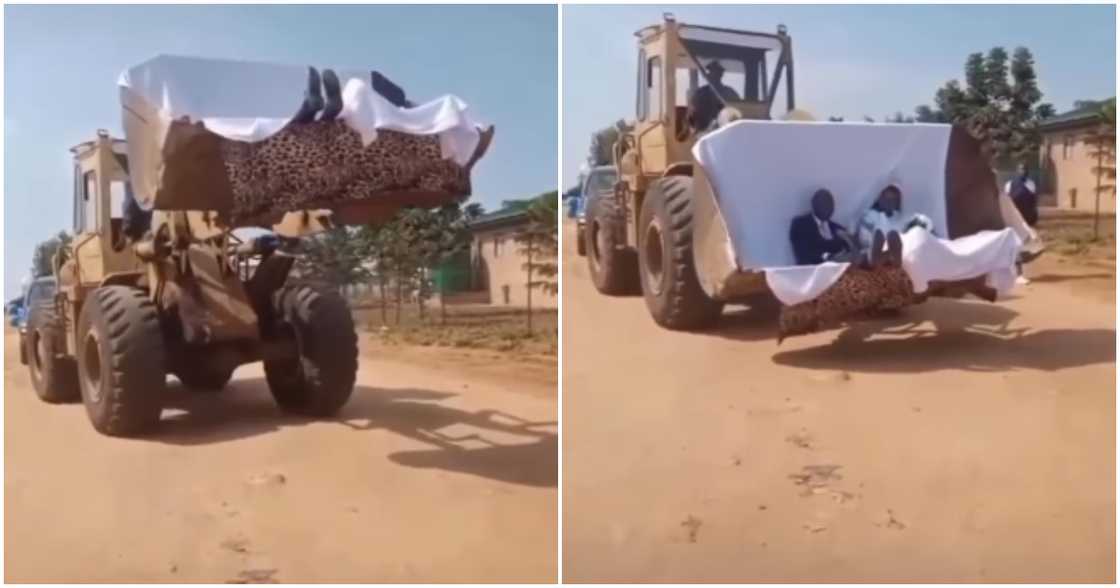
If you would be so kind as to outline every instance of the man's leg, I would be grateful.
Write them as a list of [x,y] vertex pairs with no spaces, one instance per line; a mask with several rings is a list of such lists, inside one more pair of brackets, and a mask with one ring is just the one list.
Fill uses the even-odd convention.
[[897,231],[890,231],[886,237],[888,253],[888,258],[891,264],[897,267],[902,267],[902,247],[903,247],[900,235]]
[[871,245],[869,252],[869,262],[871,267],[877,267],[881,265],[883,260],[885,237],[881,230],[876,230],[872,236]]
[[1021,214],[1008,194],[1001,192],[998,197],[1001,215],[1005,225],[1013,229],[1023,242],[1023,251],[1026,257],[1032,259],[1040,255],[1045,248],[1038,233],[1031,228]]
[[1016,261],[1016,274],[1017,272],[1016,283],[1018,285],[1025,285],[1030,284],[1030,280],[1025,276],[1023,268],[1023,263],[1020,261]]

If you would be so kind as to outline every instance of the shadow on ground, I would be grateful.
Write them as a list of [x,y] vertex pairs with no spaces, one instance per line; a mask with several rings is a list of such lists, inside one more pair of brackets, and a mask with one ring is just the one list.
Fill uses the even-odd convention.
[[1101,272],[1102,273],[1078,274],[1062,274],[1052,273],[1030,276],[1031,282],[1040,283],[1056,283],[1086,280],[1104,280],[1115,279],[1115,275],[1111,273]]
[[[343,425],[356,433],[381,430],[391,432],[428,445],[431,449],[399,452],[386,456],[395,463],[407,467],[440,469],[530,486],[554,487],[557,483],[557,448],[556,421],[533,422],[496,410],[469,411],[439,403],[456,395],[450,393],[415,389],[381,389],[358,385],[348,403],[337,417],[329,422]],[[149,440],[155,442],[184,445],[204,445],[274,433],[286,428],[304,426],[318,421],[287,415],[278,409],[263,378],[233,380],[220,394],[191,391],[174,381],[169,381],[168,400],[160,428]],[[441,430],[455,425],[475,432],[456,436],[446,434]],[[518,437],[528,440],[524,442],[500,443],[492,439],[496,434],[504,439]]]
[[997,304],[940,299],[906,309],[896,317],[849,324],[828,344],[776,353],[773,358],[776,363],[793,367],[875,373],[918,373],[952,369],[975,371],[1002,371],[1012,369],[1029,369],[1049,371],[1113,362],[1116,355],[1116,329],[1055,329],[1037,330],[1010,326],[1017,313]]
[[778,317],[780,310],[780,304],[776,300],[762,302],[749,306],[731,306],[726,309],[714,327],[699,334],[714,336],[746,342],[755,341],[776,341],[778,330]]

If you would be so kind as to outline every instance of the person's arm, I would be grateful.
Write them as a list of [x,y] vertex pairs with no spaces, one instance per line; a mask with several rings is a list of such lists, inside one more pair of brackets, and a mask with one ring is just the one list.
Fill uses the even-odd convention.
[[801,265],[811,263],[814,256],[813,247],[799,225],[798,219],[796,217],[791,224],[789,235],[795,258],[796,264]]
[[837,223],[833,223],[834,234],[843,243],[843,249],[852,252],[858,251],[859,247],[858,241],[854,235],[845,227]]

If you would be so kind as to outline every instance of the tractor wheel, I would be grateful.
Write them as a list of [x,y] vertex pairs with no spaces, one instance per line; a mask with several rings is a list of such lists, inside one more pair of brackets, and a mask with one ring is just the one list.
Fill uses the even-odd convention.
[[78,371],[82,397],[94,428],[105,435],[128,436],[148,431],[159,423],[166,383],[165,345],[156,308],[143,291],[125,286],[105,286],[94,291],[83,306],[78,328]]
[[76,402],[81,398],[74,359],[66,355],[64,342],[65,332],[61,321],[57,315],[53,301],[45,300],[39,303],[31,310],[23,343],[23,352],[26,357],[33,386],[39,398],[48,403]]
[[180,371],[174,374],[185,387],[193,390],[209,392],[217,392],[223,389],[232,378],[233,370],[229,369],[199,366],[194,366],[194,369],[188,369]]
[[357,373],[357,337],[351,313],[345,300],[336,292],[307,285],[288,285],[273,294],[273,309],[280,331],[295,337],[299,357],[283,360],[264,360],[264,368],[269,388],[281,409],[296,414],[315,417],[329,417],[338,412],[351,396]]
[[639,253],[642,288],[647,307],[657,323],[665,327],[676,330],[698,329],[714,324],[722,312],[723,304],[710,298],[700,286],[695,267],[692,249],[693,206],[692,197],[692,178],[685,176],[671,176],[660,179],[650,186],[643,203],[639,223]]
[[597,196],[590,199],[586,213],[586,222],[584,230],[584,240],[591,277],[596,289],[601,293],[609,295],[624,295],[634,293],[636,289],[637,273],[637,259],[632,249],[626,247],[624,239],[625,227],[625,217],[614,198]]
[[576,241],[576,250],[578,255],[582,257],[586,257],[587,251],[586,243],[584,234],[586,231],[584,226],[580,226],[577,228]]

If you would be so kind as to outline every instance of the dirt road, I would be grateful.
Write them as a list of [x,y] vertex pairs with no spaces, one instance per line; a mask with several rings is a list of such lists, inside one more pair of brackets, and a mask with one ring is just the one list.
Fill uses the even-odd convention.
[[172,409],[165,410],[162,431],[146,440],[111,439],[94,433],[81,405],[44,405],[34,395],[25,369],[19,364],[14,333],[5,336],[5,561],[7,582],[278,582],[553,581],[556,575],[556,425],[555,364],[514,370],[494,366],[508,360],[451,351],[364,349],[356,393],[337,422],[311,422],[280,416],[256,365],[239,368],[233,384],[218,396],[191,394],[172,383]]
[[564,557],[564,581],[965,581],[1112,582],[1115,578],[1115,272],[1044,257],[1029,268],[1036,282],[1003,304],[943,300],[907,310],[900,318],[775,343],[774,318],[731,307],[716,330],[700,334],[673,333],[656,327],[640,299],[598,296],[589,280],[585,260],[576,257],[570,225],[564,239]]

